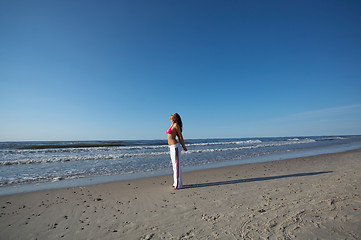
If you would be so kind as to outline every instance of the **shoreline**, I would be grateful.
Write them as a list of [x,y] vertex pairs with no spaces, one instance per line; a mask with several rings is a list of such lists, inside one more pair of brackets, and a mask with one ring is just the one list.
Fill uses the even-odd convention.
[[[157,171],[136,173],[130,174],[124,174],[104,176],[95,176],[70,179],[54,179],[53,181],[49,181],[29,183],[18,184],[0,187],[0,196],[34,192],[46,190],[59,189],[88,186],[108,183],[155,177],[173,174],[171,169],[162,169]],[[220,168],[228,166],[234,166],[248,164],[278,161],[302,157],[306,157],[343,152],[354,150],[359,148],[359,145],[355,144],[343,144],[345,145],[330,146],[307,149],[302,149],[284,152],[280,152],[241,159],[212,163],[206,165],[188,166],[182,167],[183,174],[184,173],[209,169]]]
[[308,239],[312,238],[335,239],[343,238],[356,239],[361,237],[361,179],[361,149],[344,152],[319,155],[267,162],[246,164],[188,172],[183,174],[184,189],[176,191],[171,189],[172,177],[168,175],[100,184],[90,186],[48,190],[10,195],[0,196],[2,238],[7,239],[114,239],[118,238],[133,239],[162,239],[215,238],[232,239],[256,238],[291,238]]

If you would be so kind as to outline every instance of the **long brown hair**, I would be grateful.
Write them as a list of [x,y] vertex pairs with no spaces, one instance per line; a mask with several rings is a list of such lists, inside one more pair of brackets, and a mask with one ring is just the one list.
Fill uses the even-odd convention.
[[173,115],[173,119],[175,123],[177,123],[180,127],[182,132],[182,128],[183,126],[182,121],[180,115],[178,113],[174,113]]

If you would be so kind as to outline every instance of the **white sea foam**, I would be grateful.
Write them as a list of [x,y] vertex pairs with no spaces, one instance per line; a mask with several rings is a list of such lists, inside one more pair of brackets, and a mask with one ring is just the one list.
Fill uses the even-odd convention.
[[249,146],[235,147],[224,148],[204,149],[190,150],[185,153],[193,153],[212,152],[231,151],[236,151],[248,149],[253,149],[267,147],[281,146],[294,144],[298,144],[315,142],[315,140],[311,139],[306,139],[302,140],[286,141],[272,143],[268,143],[253,145]]
[[206,149],[188,150],[188,151],[184,153],[188,154],[195,153],[212,152],[232,151],[237,151],[247,149],[253,149],[262,147],[262,145],[256,145],[252,146],[246,146],[240,147],[226,148],[222,148]]
[[152,152],[148,153],[144,153],[126,154],[106,154],[102,155],[100,154],[96,155],[78,156],[55,157],[49,158],[26,159],[25,159],[10,161],[0,161],[0,166],[11,165],[31,164],[52,163],[60,162],[81,161],[102,160],[120,159],[125,158],[139,157],[150,156],[155,156],[160,155],[169,154],[169,152]]
[[287,141],[299,141],[301,139],[297,138],[293,138],[291,139],[287,139]]
[[289,139],[286,141],[282,141],[274,143],[273,142],[274,146],[288,145],[295,144],[300,144],[316,142],[316,140],[308,138],[302,139],[298,139],[299,138],[295,139]]
[[235,144],[239,145],[244,144],[255,144],[263,142],[260,140],[248,140],[246,141],[239,141],[223,142],[215,142],[205,143],[201,143],[187,144],[187,146],[204,146],[221,145],[228,145]]

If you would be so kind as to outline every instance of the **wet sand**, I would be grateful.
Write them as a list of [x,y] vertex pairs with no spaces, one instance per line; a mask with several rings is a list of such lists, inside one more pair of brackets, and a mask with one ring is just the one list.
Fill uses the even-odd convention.
[[109,183],[90,186],[19,194],[0,197],[0,239],[218,239],[361,239],[361,149],[348,152],[322,155],[271,162],[242,165],[191,172],[183,174],[184,190],[171,190],[172,175]]

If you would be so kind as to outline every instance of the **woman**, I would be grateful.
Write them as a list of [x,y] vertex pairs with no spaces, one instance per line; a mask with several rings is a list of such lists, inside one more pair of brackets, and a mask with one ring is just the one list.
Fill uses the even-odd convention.
[[[168,144],[170,149],[170,155],[173,167],[173,172],[174,182],[172,186],[175,189],[180,189],[183,187],[182,184],[181,170],[180,167],[179,158],[181,150],[181,145],[186,152],[188,150],[187,149],[184,143],[183,137],[182,134],[182,123],[181,118],[178,113],[173,113],[169,118],[171,122],[171,124],[170,128],[166,131],[168,140]],[[178,137],[178,141],[177,142],[176,137]]]

